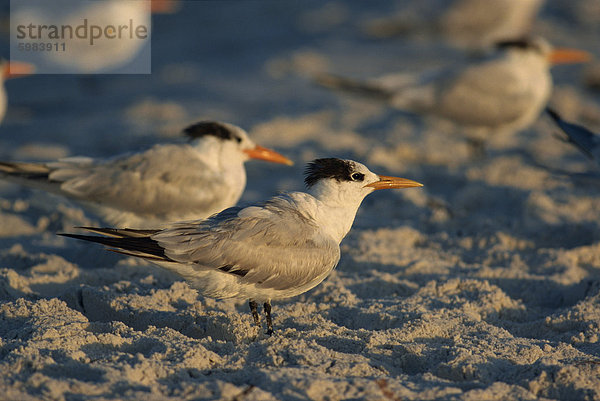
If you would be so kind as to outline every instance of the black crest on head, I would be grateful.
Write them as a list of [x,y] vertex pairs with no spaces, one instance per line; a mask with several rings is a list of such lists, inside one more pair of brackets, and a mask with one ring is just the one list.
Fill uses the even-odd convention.
[[522,38],[514,40],[508,40],[500,41],[495,43],[495,47],[498,49],[508,49],[512,48],[525,49],[537,48],[536,43],[529,38]]
[[305,183],[308,188],[312,187],[315,183],[321,179],[330,178],[336,179],[338,181],[354,181],[351,177],[354,170],[354,164],[350,161],[334,158],[323,158],[321,159],[317,159],[309,163],[308,164],[305,170]]
[[191,139],[200,138],[206,136],[213,136],[225,140],[230,140],[235,139],[239,141],[241,139],[231,131],[228,127],[223,124],[219,122],[211,121],[202,121],[188,127],[183,130],[183,133]]

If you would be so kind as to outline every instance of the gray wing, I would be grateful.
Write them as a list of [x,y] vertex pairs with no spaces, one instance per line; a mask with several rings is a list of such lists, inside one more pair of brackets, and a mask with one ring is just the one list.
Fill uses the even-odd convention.
[[[172,260],[188,265],[193,264],[195,269],[214,270],[237,276],[241,282],[254,284],[259,287],[280,290],[304,285],[328,273],[338,263],[340,256],[339,245],[332,239],[321,234],[319,228],[308,218],[300,213],[289,199],[275,198],[262,207],[230,208],[202,222],[190,223],[179,223],[150,237],[163,247],[165,256]],[[176,264],[172,269],[185,277],[187,268],[183,267],[178,272]]]
[[55,163],[46,164],[50,169],[49,180],[60,183],[61,192],[67,196],[124,211],[130,211],[142,215],[147,214],[160,218],[183,211],[189,212],[210,210],[209,214],[215,210],[215,205],[223,201],[220,195],[227,191],[216,172],[196,157],[195,152],[188,145],[158,145],[145,152],[122,156],[105,160],[97,160],[77,158],[65,159]]

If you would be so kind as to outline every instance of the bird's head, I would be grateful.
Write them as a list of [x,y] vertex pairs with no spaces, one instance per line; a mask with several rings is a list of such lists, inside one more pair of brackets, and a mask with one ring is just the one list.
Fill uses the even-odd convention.
[[308,164],[305,173],[305,184],[317,198],[333,202],[359,204],[367,195],[376,190],[385,189],[419,187],[423,185],[415,181],[403,178],[379,175],[372,172],[364,165],[354,161],[335,158],[324,158],[314,160]]
[[220,150],[223,155],[232,157],[236,154],[243,161],[250,159],[255,159],[290,165],[294,164],[291,160],[273,150],[255,144],[249,137],[246,131],[239,127],[228,123],[212,121],[202,121],[188,127],[183,130],[184,134],[197,144],[201,146],[212,147]]

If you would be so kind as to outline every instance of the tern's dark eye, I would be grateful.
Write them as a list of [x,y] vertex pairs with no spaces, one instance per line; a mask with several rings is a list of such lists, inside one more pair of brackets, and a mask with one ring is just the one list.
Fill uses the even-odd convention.
[[364,174],[360,173],[355,173],[351,174],[351,179],[355,181],[363,181],[364,179]]
[[243,140],[239,137],[235,137],[235,141],[236,139],[237,143],[241,143],[242,141]]

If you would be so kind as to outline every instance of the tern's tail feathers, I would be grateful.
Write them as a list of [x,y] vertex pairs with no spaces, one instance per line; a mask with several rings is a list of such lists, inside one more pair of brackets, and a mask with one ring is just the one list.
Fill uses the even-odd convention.
[[575,145],[583,153],[590,158],[597,158],[600,147],[600,136],[595,134],[584,127],[576,124],[570,123],[564,120],[553,110],[546,107],[546,111],[549,115],[567,136],[566,141],[567,141]]
[[0,176],[8,178],[12,178],[24,180],[47,180],[50,172],[49,168],[43,164],[16,162],[4,162],[0,161]]
[[131,229],[127,228],[123,229],[108,228],[104,228],[90,227],[81,226],[75,228],[83,229],[87,231],[111,237],[118,238],[146,237],[148,237],[156,233],[161,230],[153,229]]
[[393,97],[393,93],[386,89],[374,83],[369,83],[356,80],[331,74],[324,73],[315,76],[315,82],[320,85],[327,88],[344,91],[384,101],[388,101]]
[[4,162],[0,161],[0,179],[5,179],[12,182],[32,188],[45,190],[54,193],[61,194],[61,182],[54,180],[51,176],[53,172],[52,168],[46,164],[40,163],[14,162]]
[[164,250],[157,241],[154,240],[149,236],[157,231],[155,230],[142,230],[122,229],[96,228],[80,227],[89,231],[106,235],[106,237],[64,233],[60,233],[60,235],[81,240],[99,243],[114,249],[109,250],[127,255],[139,257],[155,261],[171,262],[172,260],[166,256]]

